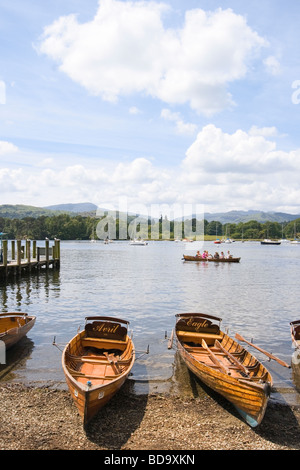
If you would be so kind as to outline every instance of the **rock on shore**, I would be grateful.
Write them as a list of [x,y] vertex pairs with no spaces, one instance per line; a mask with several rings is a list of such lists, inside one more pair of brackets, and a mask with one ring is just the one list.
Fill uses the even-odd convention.
[[162,394],[137,395],[130,392],[130,386],[125,384],[121,390],[98,414],[84,431],[77,411],[67,391],[44,388],[28,387],[21,384],[0,383],[0,450],[159,450],[300,450],[300,410],[285,405],[269,403],[264,420],[258,428],[252,429],[241,420],[229,403],[214,396],[205,395],[202,399]]

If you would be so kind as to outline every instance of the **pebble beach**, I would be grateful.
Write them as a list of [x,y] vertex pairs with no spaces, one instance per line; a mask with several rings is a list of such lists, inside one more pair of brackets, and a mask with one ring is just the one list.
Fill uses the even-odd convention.
[[300,407],[269,402],[263,422],[258,428],[252,429],[241,419],[229,403],[217,396],[205,394],[201,397],[189,397],[172,395],[165,393],[138,395],[132,392],[129,380],[118,393],[93,419],[85,430],[68,391],[26,386],[18,383],[0,382],[0,450],[48,450],[153,451],[163,450],[171,452],[181,451],[192,452],[210,450],[300,450]]

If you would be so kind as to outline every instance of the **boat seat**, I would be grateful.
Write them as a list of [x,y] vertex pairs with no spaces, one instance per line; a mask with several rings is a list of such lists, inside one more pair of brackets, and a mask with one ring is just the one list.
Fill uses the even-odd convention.
[[82,338],[81,343],[83,347],[94,347],[99,348],[100,345],[108,349],[116,349],[117,345],[120,349],[124,349],[127,345],[127,340],[113,340],[104,338],[84,337],[86,338]]
[[218,334],[199,332],[200,333],[187,331],[179,330],[181,331],[177,331],[177,337],[181,340],[188,342],[201,343],[202,338],[203,339],[209,344],[213,344],[215,340],[222,340],[223,338],[222,334]]
[[79,371],[74,369],[69,366],[67,366],[67,369],[70,374],[75,378],[81,378],[94,379],[111,380],[116,378],[120,376],[121,374],[122,373],[118,373],[113,375],[93,375],[85,374]]

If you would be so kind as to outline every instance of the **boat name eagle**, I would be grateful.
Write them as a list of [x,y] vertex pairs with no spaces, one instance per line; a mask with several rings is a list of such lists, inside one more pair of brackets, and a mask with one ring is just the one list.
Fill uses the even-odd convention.
[[195,331],[199,331],[202,328],[208,328],[210,324],[211,323],[206,320],[204,320],[201,322],[195,321],[195,320],[191,318],[187,320],[186,325],[193,328]]

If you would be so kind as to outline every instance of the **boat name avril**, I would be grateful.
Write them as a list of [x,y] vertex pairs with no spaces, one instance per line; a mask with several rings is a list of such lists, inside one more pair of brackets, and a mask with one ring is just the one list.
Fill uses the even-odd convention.
[[120,326],[119,324],[111,326],[107,326],[109,325],[106,323],[102,323],[101,325],[99,324],[95,326],[93,326],[93,331],[98,332],[108,333],[112,333],[112,334],[116,333]]

